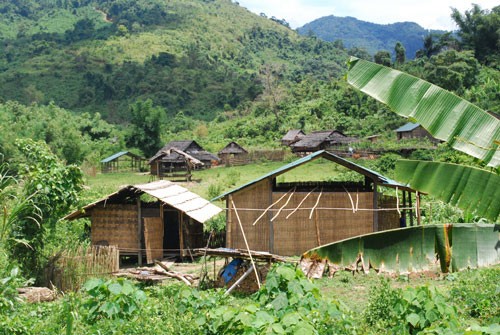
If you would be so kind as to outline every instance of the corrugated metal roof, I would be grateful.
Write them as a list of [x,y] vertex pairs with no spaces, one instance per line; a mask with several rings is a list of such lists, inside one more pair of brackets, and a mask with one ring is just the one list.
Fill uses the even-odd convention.
[[399,132],[406,132],[411,131],[419,127],[420,125],[419,123],[415,123],[409,122],[394,131]]
[[382,175],[375,171],[371,170],[335,155],[324,150],[321,150],[314,153],[294,161],[264,175],[257,179],[247,183],[237,188],[223,194],[211,200],[213,201],[220,199],[265,179],[277,176],[308,162],[322,157],[337,163],[366,176],[375,181],[379,185],[394,188],[398,188],[414,192],[416,191],[405,185],[401,184]]
[[179,210],[195,220],[201,223],[205,222],[223,210],[198,195],[179,185],[169,181],[163,180],[155,182],[144,184],[126,186],[120,190],[98,201],[88,205],[83,208],[84,211],[77,211],[65,217],[65,219],[75,219],[85,217],[85,211],[90,209],[101,203],[105,202],[111,198],[129,192],[134,194],[141,193],[146,193],[162,202]]
[[123,152],[119,152],[100,161],[102,163],[106,163],[114,160],[124,155],[128,154],[128,151],[121,151]]

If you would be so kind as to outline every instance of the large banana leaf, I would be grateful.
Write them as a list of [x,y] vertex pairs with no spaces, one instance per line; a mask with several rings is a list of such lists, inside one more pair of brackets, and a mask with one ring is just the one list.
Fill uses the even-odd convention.
[[395,112],[405,117],[414,119],[418,122],[436,138],[448,142],[454,148],[486,162],[489,166],[498,167],[500,163],[500,121],[480,108],[441,88],[423,80],[399,71],[357,58],[351,56],[347,76],[347,80],[351,85],[387,105]]
[[340,269],[359,270],[361,266],[366,271],[371,267],[381,272],[394,273],[405,273],[429,270],[436,270],[437,263],[442,272],[457,271],[469,268],[488,266],[500,263],[499,237],[500,225],[474,224],[452,224],[448,225],[435,225],[417,226],[367,234],[318,247],[303,253],[301,261],[301,267],[305,273],[310,273],[310,268],[326,261],[331,269]]
[[399,160],[396,165],[396,179],[400,182],[404,183],[417,190],[431,194],[443,201],[457,206],[466,211],[491,220],[497,223],[500,213],[500,176],[481,169],[465,166],[453,164],[437,162],[404,160]]

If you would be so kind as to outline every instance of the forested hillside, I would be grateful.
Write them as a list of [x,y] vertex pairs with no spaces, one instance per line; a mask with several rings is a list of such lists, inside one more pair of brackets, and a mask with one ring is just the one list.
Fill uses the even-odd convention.
[[445,31],[430,31],[413,22],[401,22],[383,25],[362,21],[352,17],[338,17],[330,15],[315,20],[297,29],[300,35],[314,35],[326,41],[341,43],[346,48],[362,48],[372,55],[381,50],[387,50],[394,53],[394,47],[397,42],[401,42],[406,47],[406,59],[414,59],[417,51],[424,47],[424,40],[427,35],[434,34],[440,35],[445,33]]
[[[194,138],[211,151],[220,150],[228,141],[235,140],[248,147],[277,147],[279,138],[290,129],[299,128],[307,132],[322,129],[337,129],[347,134],[361,137],[376,134],[392,139],[395,128],[407,121],[346,84],[343,78],[349,54],[372,59],[361,47],[346,48],[336,42],[326,42],[314,36],[301,36],[282,22],[256,15],[228,0],[154,0],[143,2],[128,0],[41,0],[37,1],[12,1],[0,3],[0,102],[1,116],[0,150],[8,160],[17,154],[13,138],[28,137],[46,142],[59,156],[68,162],[96,164],[101,157],[126,149],[149,156],[164,142],[174,139]],[[466,15],[450,12],[461,25],[458,39],[450,35],[427,35],[416,60],[407,61],[404,42],[400,44],[394,61],[388,52],[380,51],[373,58],[376,62],[403,70],[448,89],[487,110],[499,113],[498,28],[498,7],[490,12],[476,6]]]

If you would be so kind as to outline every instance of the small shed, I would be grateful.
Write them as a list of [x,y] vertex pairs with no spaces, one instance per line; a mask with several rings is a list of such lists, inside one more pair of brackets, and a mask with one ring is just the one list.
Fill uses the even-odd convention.
[[298,129],[291,129],[293,130],[289,130],[281,140],[281,144],[285,146],[288,146],[298,141],[304,137],[306,135],[305,134],[302,130]]
[[248,151],[246,150],[238,144],[233,141],[227,145],[220,151],[218,153],[219,158],[221,159],[221,163],[225,164],[227,166],[245,165],[248,161]]
[[298,141],[290,145],[292,152],[297,153],[311,153],[320,150],[331,148],[337,148],[340,146],[347,146],[350,144],[359,141],[356,138],[347,136],[341,132],[337,130],[324,130],[313,132],[304,136]]
[[[161,180],[152,183],[126,186],[100,200],[86,206],[82,209],[74,212],[64,218],[71,220],[90,217],[91,225],[91,245],[116,245],[119,249],[120,255],[137,255],[140,265],[144,254],[148,263],[152,263],[156,258],[162,258],[166,255],[176,255],[185,256],[187,250],[203,247],[207,244],[203,240],[203,223],[223,210],[183,187],[169,181]],[[145,200],[144,195],[149,195],[149,201]]]
[[[215,199],[226,199],[226,247],[231,248],[246,248],[245,237],[251,250],[265,251],[285,256],[298,255],[314,247],[363,234],[400,227],[409,215],[409,225],[413,224],[413,214],[417,213],[417,223],[419,223],[419,211],[413,209],[412,196],[416,191],[368,169],[325,151],[318,151],[279,168],[259,178],[222,195]],[[304,175],[304,181],[294,182],[284,182],[281,175],[289,171],[319,158],[323,158],[332,164],[337,164],[360,175],[357,182],[309,181]],[[396,189],[397,197],[383,195],[379,191],[380,186]],[[416,207],[419,208],[419,194],[416,198]]]
[[[186,158],[184,155],[177,153],[180,151],[204,163],[197,168],[209,168],[220,161],[219,157],[205,150],[194,140],[182,140],[180,141],[171,141],[162,148],[149,160],[150,170],[151,174],[160,177],[167,176],[175,172],[183,171],[187,171]],[[173,151],[172,149],[177,149]]]
[[397,140],[420,138],[426,138],[433,142],[439,142],[439,140],[435,139],[429,132],[418,123],[409,122],[395,130],[397,136]]
[[136,172],[142,171],[145,163],[145,158],[127,151],[122,151],[108,157],[100,161],[101,165],[101,173],[123,172],[137,171]]

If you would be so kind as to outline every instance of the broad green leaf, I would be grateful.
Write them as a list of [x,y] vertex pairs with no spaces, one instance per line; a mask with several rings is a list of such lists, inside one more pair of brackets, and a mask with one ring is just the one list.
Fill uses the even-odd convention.
[[390,107],[393,111],[402,116],[416,120],[420,124],[436,138],[447,142],[455,149],[482,160],[490,166],[496,167],[500,166],[500,121],[480,108],[441,88],[421,79],[387,67],[357,58],[351,56],[347,78],[348,83]]
[[[500,254],[496,251],[500,242],[497,225],[483,224],[455,224],[451,225],[429,225],[390,230],[363,235],[318,247],[310,250],[303,254],[301,258],[318,261],[328,260],[328,262],[340,268],[349,268],[359,266],[360,255],[365,266],[369,265],[384,272],[392,273],[399,272],[403,269],[410,272],[428,270],[432,269],[438,260],[435,255],[440,255],[440,259],[445,258],[441,264],[441,271],[448,272],[451,259],[451,271],[457,271],[474,265],[481,266],[488,266],[500,263]],[[408,296],[409,301],[413,298]],[[303,271],[307,272],[307,268]]]
[[406,321],[410,323],[413,327],[416,327],[418,324],[420,320],[420,319],[419,315],[415,313],[411,313],[406,317]]
[[279,311],[287,307],[288,305],[288,299],[286,293],[282,292],[280,292],[276,298],[271,302],[271,304],[275,310]]
[[443,201],[457,206],[467,212],[486,218],[495,222],[499,219],[500,211],[500,175],[495,174],[481,169],[460,165],[437,162],[421,161],[401,160],[396,163],[396,179],[400,182],[408,185],[413,188],[432,195],[437,198]]
[[122,291],[122,285],[118,283],[113,283],[108,286],[108,289],[112,294],[117,295],[121,293]]

